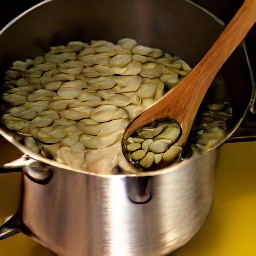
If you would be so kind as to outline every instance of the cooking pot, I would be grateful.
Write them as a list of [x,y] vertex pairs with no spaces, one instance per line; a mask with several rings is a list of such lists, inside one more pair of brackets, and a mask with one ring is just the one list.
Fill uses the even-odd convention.
[[[214,170],[219,146],[228,141],[254,140],[254,130],[252,121],[254,102],[254,92],[252,75],[246,52],[245,44],[241,44],[223,67],[219,74],[224,80],[226,86],[212,85],[206,97],[212,100],[229,100],[233,109],[233,116],[227,136],[217,145],[206,153],[192,157],[172,166],[153,172],[146,172],[139,174],[119,174],[107,175],[84,172],[70,168],[31,152],[20,143],[16,135],[1,126],[0,131],[2,136],[22,152],[22,157],[4,165],[0,172],[23,171],[23,190],[19,211],[8,219],[0,229],[0,240],[9,237],[19,232],[23,232],[57,254],[66,256],[105,255],[154,256],[168,254],[188,242],[201,227],[210,209],[213,195]],[[181,57],[193,67],[203,56],[223,29],[224,23],[205,10],[191,2],[183,0],[144,0],[104,1],[64,0],[46,0],[28,10],[9,23],[0,33],[0,63],[1,77],[14,60],[20,59],[33,58],[44,53],[52,46],[78,40],[86,42],[93,39],[102,39],[114,42],[121,38],[129,37],[144,45],[156,47]]]

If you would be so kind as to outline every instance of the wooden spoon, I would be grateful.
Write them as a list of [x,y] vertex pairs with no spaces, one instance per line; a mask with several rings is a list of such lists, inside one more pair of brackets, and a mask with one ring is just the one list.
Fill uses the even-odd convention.
[[124,155],[127,157],[124,146],[127,138],[137,129],[156,120],[159,120],[167,117],[175,119],[180,124],[182,132],[181,136],[175,144],[184,147],[188,137],[195,117],[199,107],[208,89],[219,70],[228,58],[245,37],[256,21],[256,0],[245,0],[243,4],[238,11],[232,20],[200,62],[192,70],[188,75],[151,107],[147,109],[132,121],[125,131],[122,142]]

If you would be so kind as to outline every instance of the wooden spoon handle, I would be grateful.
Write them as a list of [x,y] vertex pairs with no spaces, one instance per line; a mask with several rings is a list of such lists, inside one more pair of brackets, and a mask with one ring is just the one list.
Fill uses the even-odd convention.
[[179,143],[182,147],[187,139],[196,114],[204,96],[217,73],[228,58],[245,37],[256,21],[256,0],[245,0],[243,4],[234,17],[204,57],[188,75],[175,87],[162,97],[161,100],[149,108],[136,118],[133,121],[127,129],[125,134],[128,134],[149,122],[169,116],[176,119],[182,127],[182,134],[180,138]]
[[[229,57],[245,37],[256,21],[256,0],[245,0],[243,4],[234,17],[204,57],[183,81],[180,82],[180,86],[177,87],[177,94],[176,96],[184,99],[182,114],[181,113],[182,106],[176,107],[181,112],[176,115],[179,119],[178,121],[181,125],[184,133],[188,133],[187,130],[190,130],[194,119],[202,100],[187,100],[191,104],[186,104],[186,99],[184,98],[184,94],[191,98],[203,99],[203,98],[216,75],[220,69]],[[193,88],[193,84],[197,84],[197,89]],[[186,136],[182,140],[186,141]],[[168,94],[167,97],[167,102],[171,102],[168,100]]]
[[243,4],[238,11],[232,20],[220,36],[215,42],[211,48],[198,65],[194,69],[194,73],[199,72],[198,75],[208,76],[212,79],[215,77],[220,68],[225,62],[227,59],[233,52],[240,43],[245,37],[256,21],[256,0],[245,0]]
[[[185,88],[179,88],[180,93],[182,90],[192,97],[196,97],[203,98],[216,75],[220,69],[229,57],[245,37],[256,21],[256,0],[245,0],[243,4],[238,11],[234,17],[207,53],[194,69],[192,70],[193,74],[187,78],[192,79],[189,84],[187,83],[183,83]],[[184,115],[180,117],[179,121],[183,127],[182,128],[184,133],[190,133],[185,130],[190,130],[197,111],[201,103],[200,99],[199,101],[192,101],[190,107],[188,104],[184,110]],[[186,136],[179,142],[182,144],[187,140]],[[197,83],[197,90],[194,90],[192,84]],[[187,121],[183,125],[183,119]]]

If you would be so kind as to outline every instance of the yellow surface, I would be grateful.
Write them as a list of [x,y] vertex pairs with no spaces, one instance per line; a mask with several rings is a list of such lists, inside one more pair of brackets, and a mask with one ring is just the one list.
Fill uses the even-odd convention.
[[[211,211],[204,225],[201,229],[191,241],[183,247],[171,254],[171,256],[252,256],[256,255],[256,169],[256,142],[243,143],[226,144],[221,148],[216,172],[215,191],[215,197]],[[12,214],[18,207],[20,180],[20,174],[0,174],[0,221],[2,222],[5,216]],[[20,234],[6,240],[0,241],[0,255],[17,256],[50,256],[54,255],[24,235]]]
[[245,143],[227,144],[222,147],[220,153],[216,172],[215,195],[213,205],[205,224],[192,240],[186,245],[175,252],[172,256],[252,256],[256,255],[256,166],[256,142]]

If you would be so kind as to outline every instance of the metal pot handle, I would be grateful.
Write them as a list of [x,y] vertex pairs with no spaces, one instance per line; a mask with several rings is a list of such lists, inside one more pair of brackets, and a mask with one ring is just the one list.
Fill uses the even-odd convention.
[[20,218],[18,214],[19,213],[17,213],[6,219],[5,223],[0,227],[0,240],[2,240],[10,237],[16,234],[20,233],[20,228],[19,230],[20,224]]
[[26,155],[23,155],[22,157],[9,163],[4,164],[2,169],[1,167],[0,172],[0,173],[13,172],[19,172],[23,170],[23,173],[31,180],[36,183],[41,184],[47,184],[51,179],[53,175],[53,172],[50,166],[42,162],[36,160]]
[[[9,163],[4,164],[0,169],[0,174],[3,173],[22,172],[31,180],[36,183],[41,184],[47,184],[51,179],[53,175],[51,168],[47,165],[43,163],[33,159],[32,159],[24,154],[22,157]],[[19,212],[6,219],[5,223],[0,227],[0,240],[10,237],[20,232],[21,226],[23,230],[26,229],[22,224],[21,218]]]
[[[20,233],[20,228],[19,230],[20,225],[20,221],[19,214],[17,213],[7,218],[0,228],[0,240],[2,240],[10,237],[16,234]],[[8,164],[7,164],[0,168],[0,174],[3,173],[9,173],[18,172],[22,172],[22,167],[24,166],[15,165],[14,164],[12,169],[9,162]],[[23,161],[23,158],[22,159]]]

